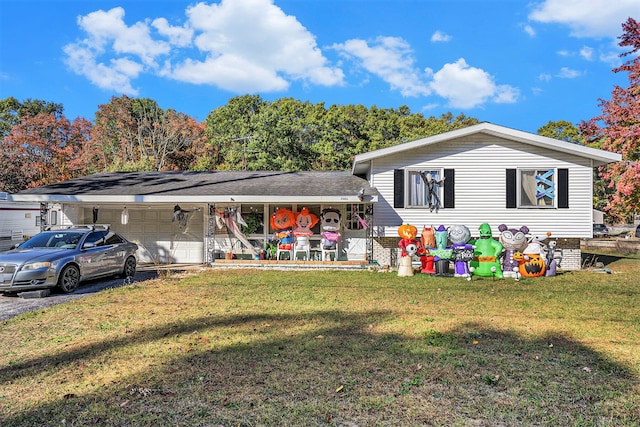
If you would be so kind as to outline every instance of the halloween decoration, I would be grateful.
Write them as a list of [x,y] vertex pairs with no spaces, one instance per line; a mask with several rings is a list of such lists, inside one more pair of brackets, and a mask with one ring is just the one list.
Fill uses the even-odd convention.
[[231,234],[248,249],[251,254],[255,256],[259,255],[253,246],[249,241],[241,230],[242,225],[246,226],[246,223],[237,207],[232,206],[221,209],[214,209],[213,212],[215,216],[215,223],[218,229],[226,228],[229,234],[230,248],[234,247],[234,243],[231,240]]
[[540,277],[545,275],[546,269],[546,265],[543,256],[542,244],[538,238],[533,238],[522,252],[521,252],[516,256],[514,253],[514,258],[519,262],[519,272],[522,277]]
[[510,228],[506,224],[501,224],[498,228],[501,233],[498,239],[505,249],[502,264],[502,269],[504,277],[512,277],[518,280],[519,274],[519,262],[512,257],[516,252],[521,252],[527,247],[527,234],[529,231],[528,227],[524,226],[520,227],[520,229]]
[[416,240],[417,230],[415,226],[407,224],[403,224],[398,230],[398,233],[402,239],[400,241],[398,245],[401,250],[401,257],[411,257],[416,254],[420,245],[418,241]]
[[339,231],[341,223],[341,214],[339,210],[334,208],[326,208],[322,210],[320,218],[323,231],[321,234],[321,248],[323,256],[323,260],[330,255],[331,251],[334,255],[334,260],[337,260],[338,250],[338,245],[341,235]]
[[[563,255],[562,249],[557,249],[557,239],[555,240],[550,240],[546,246],[546,250],[545,261],[547,268],[545,275],[548,276],[555,276],[557,272],[557,269],[562,261]],[[552,233],[546,233],[550,237]]]
[[521,276],[526,277],[540,277],[545,274],[546,268],[543,258],[538,254],[524,254],[520,252],[515,252],[512,258],[519,263],[519,272]]
[[436,180],[432,173],[427,171],[422,171],[420,175],[427,188],[427,199],[429,208],[431,212],[439,210],[441,204],[438,192],[439,187],[444,183],[444,179],[440,180]]
[[471,281],[471,276],[469,270],[469,262],[473,260],[474,252],[473,253],[474,246],[468,243],[471,237],[470,230],[464,225],[451,225],[448,230],[448,237],[452,244],[453,257],[454,263],[454,277],[463,277]]
[[315,214],[309,212],[308,208],[303,207],[301,211],[295,214],[295,226],[293,230],[293,234],[295,237],[295,246],[294,253],[298,251],[305,252],[308,260],[310,248],[310,241],[309,237],[313,234],[311,228],[317,224],[319,220]]
[[93,224],[96,224],[98,220],[98,218],[99,208],[94,206],[92,210],[92,216]]
[[417,229],[415,226],[408,224],[404,224],[398,228],[398,233],[401,239],[398,245],[401,249],[401,256],[398,269],[398,276],[413,276],[412,257],[418,252],[419,244],[416,239]]
[[273,213],[270,220],[271,227],[275,230],[274,237],[278,242],[278,251],[292,251],[293,247],[293,227],[295,223],[295,215],[290,209],[284,208],[280,208]]
[[424,226],[421,235],[421,247],[419,253],[421,261],[421,273],[430,274],[435,274],[436,272],[434,265],[434,256],[430,252],[428,248],[432,248],[436,246],[435,236],[435,232],[433,226],[429,227]]
[[449,261],[452,257],[453,251],[451,248],[447,248],[446,246],[448,238],[448,233],[444,225],[440,225],[435,231],[435,248],[429,248],[430,254],[434,256],[436,276],[449,276]]
[[488,223],[484,223],[479,226],[480,235],[480,239],[471,240],[469,243],[475,246],[474,255],[474,259],[470,262],[469,271],[475,275],[486,277],[495,277],[502,278],[503,275],[500,263],[498,258],[503,249],[503,245],[492,237],[492,231]]

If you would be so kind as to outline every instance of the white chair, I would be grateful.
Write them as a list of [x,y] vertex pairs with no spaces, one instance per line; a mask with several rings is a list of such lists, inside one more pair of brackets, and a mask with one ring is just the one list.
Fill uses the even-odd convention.
[[276,253],[276,259],[279,260],[281,259],[281,254],[288,254],[288,258],[289,260],[293,260],[293,253],[294,255],[293,249],[282,249],[279,247],[278,246]]
[[293,256],[293,260],[298,260],[298,254],[303,254],[302,260],[309,260],[310,258],[310,249],[308,245],[306,248],[298,248],[294,249]]
[[308,236],[296,236],[293,252],[293,259],[298,261],[298,255],[299,253],[303,254],[303,260],[310,260],[310,241]]
[[323,261],[332,261],[331,256],[333,253],[333,261],[337,261],[338,259],[338,245],[336,242],[335,249],[326,249],[323,247],[321,248],[322,260]]

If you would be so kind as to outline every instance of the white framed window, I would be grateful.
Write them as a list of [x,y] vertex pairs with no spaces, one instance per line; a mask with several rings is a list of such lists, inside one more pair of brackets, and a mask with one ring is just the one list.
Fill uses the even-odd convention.
[[553,168],[539,168],[535,169],[518,169],[518,207],[523,208],[555,208],[557,205],[557,169]]
[[439,209],[443,207],[443,169],[432,169],[428,170],[407,170],[407,207],[414,208],[422,208]]

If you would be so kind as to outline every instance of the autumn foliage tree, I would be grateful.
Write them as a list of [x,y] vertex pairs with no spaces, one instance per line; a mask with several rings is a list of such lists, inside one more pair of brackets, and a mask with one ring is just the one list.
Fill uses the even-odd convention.
[[70,122],[63,114],[42,112],[33,116],[29,115],[22,117],[20,121],[12,126],[9,132],[2,140],[3,150],[2,163],[3,173],[10,173],[3,181],[4,191],[13,192],[23,189],[57,182],[84,175],[86,171],[80,155],[89,137],[92,124],[83,118],[78,118]]
[[626,88],[615,86],[610,100],[599,100],[602,114],[588,121],[581,123],[581,130],[590,145],[622,154],[622,161],[617,163],[601,167],[600,176],[607,182],[613,193],[605,209],[615,218],[620,221],[629,221],[631,215],[640,210],[640,55],[640,23],[631,17],[622,25],[623,31],[619,45],[630,50],[620,55],[628,60],[612,71],[616,73],[624,72],[628,73],[629,86]]
[[205,143],[204,126],[185,114],[170,109],[162,110],[155,101],[148,99],[137,99],[124,96],[113,97],[109,103],[99,106],[92,134],[90,149],[86,154],[86,160],[95,165],[97,170],[117,171],[190,169],[198,160],[200,150],[206,150]]

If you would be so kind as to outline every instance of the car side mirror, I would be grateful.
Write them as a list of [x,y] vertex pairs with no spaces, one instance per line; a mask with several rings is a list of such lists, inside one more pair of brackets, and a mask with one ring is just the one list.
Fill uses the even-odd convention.
[[88,249],[97,247],[98,246],[94,243],[89,242],[85,243],[84,242],[83,249]]

